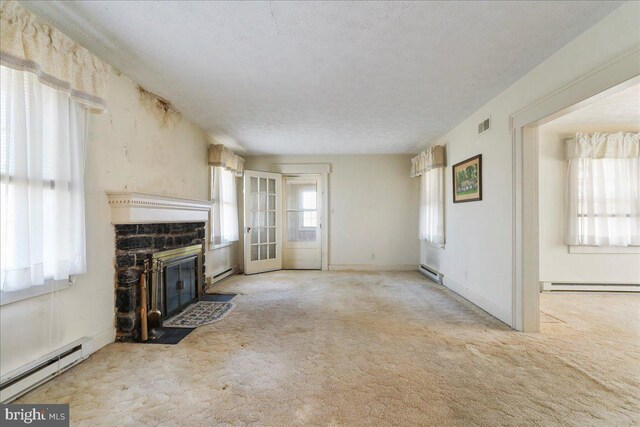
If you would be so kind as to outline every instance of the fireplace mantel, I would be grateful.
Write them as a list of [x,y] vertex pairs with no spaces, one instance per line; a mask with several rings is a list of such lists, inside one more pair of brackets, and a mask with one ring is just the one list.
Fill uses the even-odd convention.
[[188,222],[201,222],[209,220],[209,215],[212,205],[210,201],[144,193],[137,192],[107,191],[108,200],[111,210],[111,224],[173,223]]

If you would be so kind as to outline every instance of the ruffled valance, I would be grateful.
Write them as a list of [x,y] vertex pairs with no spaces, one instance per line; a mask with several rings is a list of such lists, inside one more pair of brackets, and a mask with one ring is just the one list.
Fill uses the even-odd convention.
[[412,164],[411,169],[411,177],[419,176],[428,171],[435,168],[446,167],[446,162],[445,147],[441,145],[437,145],[427,149],[411,159]]
[[9,68],[34,73],[43,84],[68,93],[72,98],[94,110],[103,111],[107,108],[104,94],[105,86],[110,67],[86,49],[61,32],[39,20],[36,16],[13,0],[2,0],[0,4],[0,64]]
[[640,133],[633,133],[619,132],[614,134],[600,133],[595,133],[591,135],[586,133],[577,133],[575,138],[572,138],[565,141],[565,154],[567,160],[582,158],[593,159],[627,159],[640,158]]
[[244,159],[241,157],[236,155],[228,148],[221,144],[209,145],[208,158],[208,162],[210,166],[220,166],[235,173],[235,175],[239,177],[243,176],[244,168]]

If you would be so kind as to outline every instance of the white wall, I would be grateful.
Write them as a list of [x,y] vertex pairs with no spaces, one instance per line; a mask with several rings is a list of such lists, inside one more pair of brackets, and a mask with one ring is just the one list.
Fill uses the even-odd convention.
[[[273,163],[331,163],[329,180],[329,268],[394,269],[416,269],[419,255],[418,226],[418,180],[409,177],[411,155],[355,155],[319,156],[246,156],[245,169],[268,171]],[[371,260],[371,253],[375,254],[375,259]]]
[[539,247],[540,281],[547,282],[603,283],[619,284],[640,283],[640,254],[570,254],[564,241],[565,225],[565,192],[567,169],[567,162],[564,155],[564,141],[568,138],[575,136],[576,132],[599,132],[640,131],[640,124],[633,128],[626,126],[622,129],[617,125],[609,125],[603,122],[586,125],[555,125],[551,122],[538,128],[539,160],[539,188],[544,189],[539,196]]
[[[580,77],[628,49],[640,44],[640,28],[637,23],[640,15],[640,2],[627,2],[597,24],[585,32],[478,110],[432,144],[446,144],[448,164],[451,165],[477,154],[483,154],[483,201],[453,205],[451,193],[451,166],[446,169],[446,249],[431,248],[423,244],[421,250],[421,262],[432,265],[445,275],[445,284],[510,325],[512,319],[512,144],[509,129],[509,116]],[[492,119],[492,131],[477,137],[477,125],[490,115]]]
[[[110,75],[107,90],[108,112],[90,118],[85,179],[87,247],[87,273],[79,276],[75,285],[51,295],[40,296],[0,307],[0,371],[4,374],[81,337],[95,337],[99,346],[113,341],[115,335],[114,324],[114,229],[110,222],[110,212],[105,191],[110,190],[140,191],[202,199],[209,198],[208,168],[206,164],[207,138],[204,132],[184,118],[175,126],[162,127],[157,118],[140,105],[135,85],[127,78],[114,72]],[[208,272],[219,270],[222,265],[237,263],[237,244],[227,248],[206,254]]]

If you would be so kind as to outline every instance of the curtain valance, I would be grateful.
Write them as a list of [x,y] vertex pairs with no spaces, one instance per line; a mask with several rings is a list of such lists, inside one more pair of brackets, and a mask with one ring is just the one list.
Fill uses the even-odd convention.
[[221,144],[216,144],[212,145],[209,145],[208,162],[210,166],[220,166],[233,172],[237,176],[243,176],[244,168],[244,159],[241,157],[236,155],[229,149]]
[[591,135],[586,133],[577,133],[575,138],[572,138],[565,141],[565,154],[567,160],[578,159],[632,159],[640,157],[640,133],[631,133],[619,132],[614,134],[600,133],[595,133]]
[[411,177],[419,176],[428,171],[435,168],[446,167],[446,162],[445,147],[441,145],[437,145],[427,149],[411,159],[412,164],[411,169]]
[[74,99],[91,109],[101,111],[107,109],[104,94],[105,86],[110,66],[99,59],[89,51],[58,30],[44,23],[14,0],[2,0],[0,4],[0,64],[9,68],[34,73],[41,83],[67,93]]

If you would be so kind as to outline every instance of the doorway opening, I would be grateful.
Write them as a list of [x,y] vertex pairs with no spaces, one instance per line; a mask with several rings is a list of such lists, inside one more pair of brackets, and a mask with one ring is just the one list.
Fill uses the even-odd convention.
[[540,292],[539,203],[541,189],[539,183],[538,157],[539,127],[561,117],[635,85],[640,81],[640,51],[631,49],[535,103],[511,116],[514,164],[513,175],[513,313],[512,326],[519,331],[536,332],[540,330]]
[[322,266],[322,235],[321,231],[322,223],[322,202],[321,175],[292,175],[283,177],[283,197],[284,201],[283,220],[283,269],[315,269],[320,270]]

